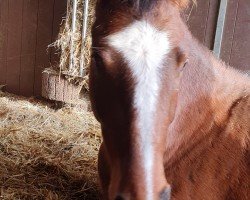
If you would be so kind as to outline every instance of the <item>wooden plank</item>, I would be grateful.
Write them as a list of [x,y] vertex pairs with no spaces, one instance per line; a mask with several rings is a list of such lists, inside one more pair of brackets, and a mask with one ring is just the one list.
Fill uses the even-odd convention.
[[56,98],[56,80],[57,76],[52,74],[49,74],[48,83],[48,92],[47,90],[48,94],[48,98],[51,100],[55,100]]
[[196,38],[201,42],[206,45],[207,45],[205,42],[207,25],[209,13],[210,4],[210,0],[205,2],[203,1],[205,0],[198,0],[197,2],[197,6],[193,5],[194,6],[190,5],[190,7],[187,11],[188,15],[191,11],[191,13],[187,22],[188,25],[191,31],[195,38]]
[[22,39],[21,43],[22,43],[21,61],[20,82],[20,94],[24,95],[25,96],[33,96],[34,80],[35,61],[36,57],[35,55],[36,49],[37,24],[38,6],[38,0],[34,0],[32,1],[28,0],[24,0],[23,15],[23,20]]
[[41,96],[42,84],[42,72],[45,68],[50,66],[50,50],[48,50],[48,45],[51,44],[52,40],[52,34],[53,16],[54,0],[39,0],[38,22],[37,35],[36,55],[35,74],[34,95],[37,96]]
[[202,3],[202,0],[198,0],[197,2],[197,6],[195,5],[190,5],[190,9],[186,12],[188,13],[191,12],[191,14],[187,22],[190,29],[194,37],[204,44],[205,38],[205,33],[207,21],[208,12],[209,8],[209,1],[204,2],[204,0]]
[[190,6],[188,10],[187,8],[186,14],[186,18],[189,18],[188,19],[187,23],[191,31],[195,38],[196,38],[202,43],[210,49],[212,49],[213,48],[214,38],[216,27],[218,11],[219,4],[218,0],[209,0],[205,2],[203,1],[205,0],[197,0],[197,6],[192,4]]
[[221,55],[222,40],[224,31],[225,20],[226,16],[228,1],[228,0],[221,0],[220,6],[218,19],[217,23],[215,39],[213,52],[219,59]]
[[23,0],[15,1],[17,0],[9,0],[8,24],[8,35],[7,56],[7,64],[6,83],[7,87],[6,88],[8,91],[17,94],[19,94],[20,79],[20,64],[21,58],[20,60],[21,49],[22,31],[22,22]]
[[6,84],[6,80],[7,54],[7,48],[8,34],[7,29],[8,31],[8,26],[7,22],[8,16],[8,0],[3,0],[1,1],[0,2],[0,85],[4,85]]
[[205,33],[205,43],[207,47],[212,50],[214,46],[214,41],[216,29],[217,20],[218,16],[220,1],[216,0],[210,0],[209,3],[209,9],[207,23]]
[[250,70],[250,55],[249,51],[250,47],[250,39],[249,35],[250,31],[250,1],[248,0],[240,0],[238,3],[238,12],[235,23],[235,26],[233,38],[232,45],[229,62],[230,65],[234,66],[239,69],[246,72]]
[[73,95],[73,87],[70,85],[72,84],[70,84],[66,81],[65,80],[64,95],[64,102],[71,103],[72,103]]
[[50,77],[49,73],[43,73],[42,76],[42,97],[49,99],[49,90],[48,92],[49,88],[49,75]]
[[65,88],[64,90],[65,81],[66,81],[65,79],[58,76],[56,80],[55,87],[56,88],[55,91],[55,97],[56,101],[60,101],[63,102],[64,100],[64,96]]
[[[52,42],[53,42],[57,40],[61,25],[62,25],[62,19],[66,17],[67,5],[67,0],[55,0],[54,11],[53,29],[53,31]],[[51,54],[51,62],[52,66],[57,66],[59,62],[60,58],[60,54],[53,48],[52,47]]]
[[234,37],[235,30],[238,12],[239,4],[239,0],[229,0],[228,2],[226,18],[225,23],[224,33],[223,36],[221,50],[221,57],[225,62],[229,64],[232,48]]

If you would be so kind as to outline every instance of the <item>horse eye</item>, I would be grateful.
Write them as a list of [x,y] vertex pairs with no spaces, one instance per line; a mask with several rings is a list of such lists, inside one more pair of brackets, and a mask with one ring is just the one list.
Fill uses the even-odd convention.
[[94,59],[96,64],[102,66],[104,65],[103,58],[101,56],[99,51],[93,51],[92,55],[92,59]]
[[96,59],[97,58],[101,58],[100,53],[98,50],[93,50],[92,54],[92,58]]
[[112,68],[112,65],[113,67],[115,63],[115,59],[114,52],[111,51],[107,49],[101,51],[97,51],[93,52],[93,56],[98,66],[99,65],[103,65],[108,68]]

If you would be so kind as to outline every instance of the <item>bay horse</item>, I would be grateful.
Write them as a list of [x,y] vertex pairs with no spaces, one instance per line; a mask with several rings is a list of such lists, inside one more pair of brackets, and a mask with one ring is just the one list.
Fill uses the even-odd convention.
[[180,14],[188,4],[189,0],[98,0],[96,11],[96,20],[92,30],[93,36],[93,57],[90,72],[90,95],[93,111],[102,128],[103,140],[99,153],[98,165],[102,196],[106,200],[164,200],[168,199],[179,200],[250,200],[250,80],[248,76],[240,73],[214,57],[212,53],[193,38]]

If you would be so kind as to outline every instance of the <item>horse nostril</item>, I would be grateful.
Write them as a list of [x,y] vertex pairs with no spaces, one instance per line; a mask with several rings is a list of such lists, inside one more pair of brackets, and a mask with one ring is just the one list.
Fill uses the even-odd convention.
[[125,200],[121,195],[117,195],[115,199],[116,200]]

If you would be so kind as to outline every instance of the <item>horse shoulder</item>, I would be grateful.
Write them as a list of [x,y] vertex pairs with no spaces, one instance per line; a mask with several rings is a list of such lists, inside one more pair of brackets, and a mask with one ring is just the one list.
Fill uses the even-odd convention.
[[230,110],[229,115],[229,119],[225,131],[227,142],[230,143],[229,150],[232,154],[231,156],[235,161],[232,166],[232,173],[230,177],[232,183],[229,190],[227,199],[233,200],[236,199],[250,199],[250,95],[244,96],[239,99],[235,101]]
[[245,149],[249,148],[250,142],[250,95],[246,95],[236,100],[232,105],[229,111],[229,119],[227,123],[226,130],[226,131],[232,138],[236,140],[241,141],[242,148],[246,148]]

